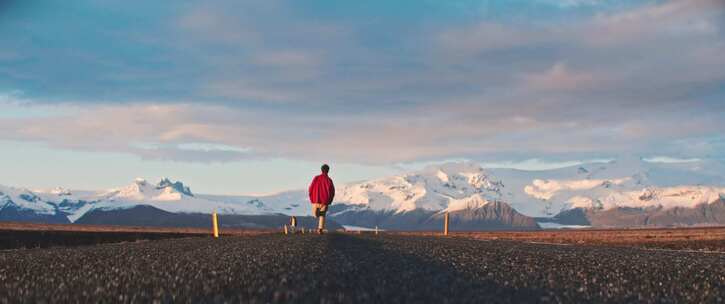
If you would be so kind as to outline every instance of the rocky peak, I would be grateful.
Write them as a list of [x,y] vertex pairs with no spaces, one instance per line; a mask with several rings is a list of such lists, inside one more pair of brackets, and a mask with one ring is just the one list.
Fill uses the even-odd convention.
[[167,188],[171,188],[179,192],[188,196],[194,196],[191,191],[189,187],[184,185],[183,183],[179,181],[173,182],[167,178],[163,177],[159,182],[156,187],[157,189],[161,190]]

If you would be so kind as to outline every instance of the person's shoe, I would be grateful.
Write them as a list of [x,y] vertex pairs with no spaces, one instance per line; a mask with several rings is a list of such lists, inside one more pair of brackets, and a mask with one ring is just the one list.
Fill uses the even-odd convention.
[[323,229],[319,229],[318,228],[317,233],[321,235],[321,234],[325,233],[323,231]]

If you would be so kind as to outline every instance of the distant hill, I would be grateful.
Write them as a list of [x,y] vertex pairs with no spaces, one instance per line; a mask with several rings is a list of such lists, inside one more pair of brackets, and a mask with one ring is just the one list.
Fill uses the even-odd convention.
[[[74,223],[82,224],[103,225],[147,226],[156,227],[210,227],[211,223],[210,215],[198,213],[173,213],[161,210],[151,206],[140,205],[125,209],[94,210],[85,214]],[[290,217],[282,214],[270,215],[240,215],[227,214],[219,216],[219,224],[221,228],[227,227],[240,228],[280,228],[284,225],[289,224]],[[316,228],[317,223],[315,218],[308,216],[306,217],[298,217],[298,226],[309,228]],[[327,228],[333,230],[343,228],[333,220],[327,222]]]
[[714,226],[725,225],[725,200],[720,199],[710,203],[703,203],[690,207],[678,207],[666,208],[662,206],[634,207],[615,207],[608,209],[580,208],[580,207],[563,211],[554,217],[545,221],[568,225],[585,225],[597,227],[672,227],[695,226]]

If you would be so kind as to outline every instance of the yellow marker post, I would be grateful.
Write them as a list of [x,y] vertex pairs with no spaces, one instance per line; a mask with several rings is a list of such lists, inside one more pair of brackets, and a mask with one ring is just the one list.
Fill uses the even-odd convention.
[[288,226],[286,225],[284,225],[284,234],[287,235],[288,235]]
[[216,211],[214,211],[212,215],[213,229],[213,234],[214,238],[218,238],[219,237],[218,218]]
[[444,218],[444,235],[447,236],[449,231],[449,214],[450,213],[446,212]]

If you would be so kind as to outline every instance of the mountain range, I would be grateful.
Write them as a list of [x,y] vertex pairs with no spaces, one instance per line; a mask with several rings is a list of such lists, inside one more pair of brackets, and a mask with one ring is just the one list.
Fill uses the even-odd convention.
[[[329,215],[333,226],[341,225],[399,230],[440,230],[445,212],[450,214],[452,230],[525,230],[555,227],[635,227],[725,225],[725,168],[717,161],[690,160],[685,162],[668,162],[634,159],[583,164],[559,169],[532,171],[497,168],[484,168],[472,162],[449,163],[427,167],[413,172],[377,179],[340,185]],[[138,178],[127,186],[103,191],[82,191],[62,189],[38,190],[0,186],[0,220],[13,221],[161,226],[208,226],[208,214],[215,211],[221,214],[222,226],[261,228],[282,226],[290,215],[300,216],[303,224],[312,226],[312,218],[302,217],[311,214],[305,190],[295,190],[264,196],[236,196],[196,194],[184,183],[164,178],[154,183]]]

